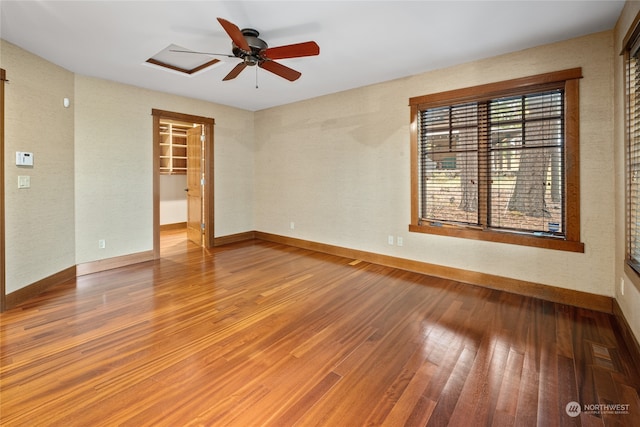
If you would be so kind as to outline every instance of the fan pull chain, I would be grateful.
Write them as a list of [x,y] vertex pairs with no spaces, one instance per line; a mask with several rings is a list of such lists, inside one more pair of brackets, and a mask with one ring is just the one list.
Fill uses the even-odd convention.
[[256,66],[255,68],[256,70],[256,74],[255,78],[256,80],[256,84],[255,88],[258,89],[258,68],[260,67]]

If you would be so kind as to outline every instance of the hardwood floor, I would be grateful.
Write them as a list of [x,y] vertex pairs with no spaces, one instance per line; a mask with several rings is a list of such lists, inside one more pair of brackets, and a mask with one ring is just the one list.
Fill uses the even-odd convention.
[[[185,242],[183,233],[172,231],[163,239],[162,260],[84,276],[49,291],[26,304],[1,314],[0,423],[5,426],[221,426],[366,426],[469,426],[640,425],[640,374],[609,315],[262,241],[237,243],[207,251]],[[567,414],[568,403],[577,402],[582,413]],[[611,408],[595,404],[618,404],[618,415]]]

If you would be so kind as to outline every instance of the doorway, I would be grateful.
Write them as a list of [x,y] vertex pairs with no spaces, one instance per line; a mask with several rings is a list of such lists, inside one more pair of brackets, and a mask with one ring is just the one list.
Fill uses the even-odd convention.
[[[190,239],[204,248],[214,247],[213,158],[214,136],[214,119],[204,117],[153,109],[153,204],[153,250],[155,259],[160,258],[160,176],[175,174],[186,177],[182,191],[186,191],[186,203],[187,217],[185,222]],[[174,125],[181,136],[174,147],[166,138],[168,127],[173,129]]]

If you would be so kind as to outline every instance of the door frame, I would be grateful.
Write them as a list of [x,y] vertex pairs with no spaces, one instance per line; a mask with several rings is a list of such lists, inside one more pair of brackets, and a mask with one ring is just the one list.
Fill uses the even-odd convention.
[[4,170],[4,152],[5,148],[4,139],[4,112],[4,86],[6,81],[6,71],[0,68],[0,313],[5,310],[6,299],[5,276],[5,199]]
[[214,130],[215,120],[211,118],[156,109],[152,109],[153,125],[153,249],[154,259],[160,259],[160,170],[159,151],[161,138],[160,133],[160,119],[167,119],[193,123],[203,125],[205,138],[205,157],[203,204],[204,215],[203,220],[205,225],[204,240],[204,248],[213,248],[215,239],[214,228],[214,158],[213,152],[214,148]]

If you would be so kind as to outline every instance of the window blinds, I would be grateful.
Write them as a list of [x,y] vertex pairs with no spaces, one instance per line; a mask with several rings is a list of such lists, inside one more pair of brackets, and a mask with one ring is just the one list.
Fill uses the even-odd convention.
[[476,103],[458,105],[425,110],[420,113],[421,154],[422,198],[422,217],[429,220],[452,222],[474,225],[479,225],[478,210],[478,115]]
[[627,63],[627,79],[628,85],[627,89],[628,103],[628,137],[627,160],[628,183],[627,198],[627,214],[628,224],[627,228],[628,238],[628,259],[632,266],[638,271],[640,266],[640,97],[640,81],[639,50],[635,46],[631,51]]
[[507,98],[491,101],[489,106],[490,136],[490,163],[488,167],[490,171],[490,203],[489,226],[527,231],[563,234],[564,225],[563,220],[564,193],[563,176],[563,93],[558,91]]
[[421,219],[434,225],[452,223],[469,226],[557,236],[564,236],[564,93],[561,88],[537,93],[525,94],[456,105],[421,110],[419,114],[419,135]]

